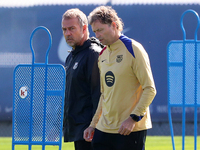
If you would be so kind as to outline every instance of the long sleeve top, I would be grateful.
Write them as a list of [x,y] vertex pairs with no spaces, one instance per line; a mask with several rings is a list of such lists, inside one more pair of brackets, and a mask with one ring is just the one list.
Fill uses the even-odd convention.
[[132,114],[138,116],[142,116],[141,120],[137,122],[133,131],[138,131],[151,128],[152,126],[149,109],[149,106],[153,100],[156,94],[156,90],[152,73],[149,59],[148,55],[142,45],[134,40],[127,37],[122,34],[119,39],[114,43],[104,48],[100,54],[98,64],[100,72],[101,86],[101,96],[97,110],[90,125],[95,128],[104,132],[111,133],[117,133],[123,121],[124,121]]

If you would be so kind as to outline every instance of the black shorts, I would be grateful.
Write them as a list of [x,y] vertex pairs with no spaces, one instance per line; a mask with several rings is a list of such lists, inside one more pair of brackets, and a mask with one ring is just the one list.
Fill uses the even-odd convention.
[[92,142],[87,142],[84,140],[80,140],[82,141],[75,141],[74,144],[75,150],[92,150],[91,143]]
[[145,144],[147,132],[147,130],[140,131],[136,132],[132,132],[132,133],[126,136],[118,134],[114,134],[108,133],[103,132],[96,129],[95,128],[94,138],[93,136],[92,144],[93,150],[145,150]]

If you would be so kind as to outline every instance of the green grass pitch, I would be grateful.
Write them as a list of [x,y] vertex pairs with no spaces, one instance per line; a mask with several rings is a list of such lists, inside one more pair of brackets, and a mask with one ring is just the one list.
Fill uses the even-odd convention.
[[[147,136],[146,143],[146,150],[172,150],[172,147],[171,136]],[[0,137],[0,150],[12,150],[12,138],[10,137]],[[185,139],[185,150],[190,150],[194,149],[194,137],[192,136],[186,136]],[[176,150],[182,150],[182,137],[180,136],[175,136],[175,146]],[[63,143],[62,146],[62,150],[74,150],[74,147],[72,142],[70,143]],[[28,150],[28,146],[21,145],[17,145],[15,148],[15,150]],[[46,145],[45,150],[58,150],[58,146],[47,146]],[[33,145],[32,150],[42,150],[42,147],[40,146],[34,146]],[[197,141],[197,143],[200,143],[200,139],[198,136]],[[199,144],[198,146],[197,144],[197,150],[199,150],[200,148]]]

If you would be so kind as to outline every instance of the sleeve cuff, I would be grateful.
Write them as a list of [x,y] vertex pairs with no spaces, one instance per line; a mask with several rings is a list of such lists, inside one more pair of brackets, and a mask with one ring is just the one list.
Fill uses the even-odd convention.
[[137,122],[141,120],[143,117],[144,116],[138,116],[134,114],[131,114],[130,116],[133,120]]

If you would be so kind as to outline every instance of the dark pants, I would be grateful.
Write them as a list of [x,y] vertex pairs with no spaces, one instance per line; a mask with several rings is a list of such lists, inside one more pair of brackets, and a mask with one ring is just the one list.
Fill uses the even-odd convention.
[[92,150],[91,146],[91,142],[87,142],[84,140],[80,141],[75,141],[74,144],[75,150]]
[[132,132],[130,135],[126,136],[118,134],[112,134],[103,132],[96,129],[95,128],[95,133],[93,138],[92,143],[93,150],[145,150],[145,145],[147,130],[140,131],[136,132]]

